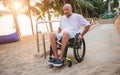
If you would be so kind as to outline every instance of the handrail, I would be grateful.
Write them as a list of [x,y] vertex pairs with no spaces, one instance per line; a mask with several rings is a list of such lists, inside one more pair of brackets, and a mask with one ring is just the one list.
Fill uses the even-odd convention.
[[36,33],[37,45],[37,51],[40,52],[40,49],[39,44],[40,46],[39,39],[39,33],[41,33],[42,35],[42,41],[44,52],[45,60],[46,58],[46,46],[45,37],[44,33],[41,32],[43,31],[38,31],[38,25],[42,23],[57,22],[59,22],[59,20],[53,20],[55,21],[50,21],[38,22],[36,24],[36,31],[37,35]]
[[53,21],[47,21],[41,22],[37,22],[37,24],[44,23],[55,22],[59,22],[59,20],[55,20]]

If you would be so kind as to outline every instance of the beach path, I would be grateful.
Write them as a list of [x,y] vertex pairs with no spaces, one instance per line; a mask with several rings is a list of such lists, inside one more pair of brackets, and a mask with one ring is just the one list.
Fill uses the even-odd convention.
[[[36,40],[36,36],[30,36],[24,37],[21,41],[12,43],[4,44],[0,45],[0,75],[120,75],[120,35],[117,31],[114,26],[114,24],[101,24],[99,25],[98,25],[92,29],[85,35],[86,47],[86,53],[85,58],[81,63],[77,63],[72,52],[72,50],[68,52],[68,56],[69,54],[71,58],[73,63],[73,66],[69,68],[68,66],[67,68],[67,63],[62,67],[53,67],[47,64],[48,56],[47,57],[45,60],[44,57],[39,56],[42,54],[38,53],[37,52]],[[49,44],[47,46],[49,49]]]

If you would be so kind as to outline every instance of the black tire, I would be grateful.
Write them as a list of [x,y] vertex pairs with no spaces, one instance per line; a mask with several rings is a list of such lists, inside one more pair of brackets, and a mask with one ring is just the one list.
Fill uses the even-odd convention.
[[83,61],[85,55],[86,45],[85,47],[85,42],[84,38],[81,40],[78,39],[79,34],[76,34],[74,41],[73,49],[75,58],[77,61],[78,63],[79,61],[79,63]]

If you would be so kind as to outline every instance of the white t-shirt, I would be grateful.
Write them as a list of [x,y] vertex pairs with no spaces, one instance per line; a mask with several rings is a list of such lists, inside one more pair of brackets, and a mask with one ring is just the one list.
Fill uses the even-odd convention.
[[70,32],[68,31],[73,32],[79,32],[81,28],[85,26],[90,25],[90,23],[82,16],[78,14],[73,13],[68,19],[65,15],[61,17],[60,22],[60,27],[62,30],[63,31],[67,31]]
[[62,30],[62,32],[58,35],[56,36],[62,36],[62,34],[65,30],[66,31],[69,33],[70,37],[71,38],[75,37],[76,33],[79,33],[81,28],[86,26],[91,24],[82,16],[78,14],[74,13],[72,13],[72,15],[68,18],[64,15],[61,17],[60,22],[60,26],[59,26]]

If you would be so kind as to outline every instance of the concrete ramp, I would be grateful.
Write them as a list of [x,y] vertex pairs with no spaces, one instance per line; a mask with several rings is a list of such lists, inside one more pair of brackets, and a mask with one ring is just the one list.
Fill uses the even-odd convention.
[[103,24],[99,25],[88,33],[85,38],[87,47],[86,56],[87,60],[86,58],[87,62],[89,60],[91,60],[92,63],[110,63],[108,62],[115,60],[113,61],[117,61],[120,62],[120,36],[116,29],[115,30],[114,24]]

